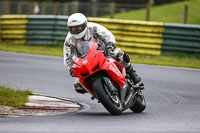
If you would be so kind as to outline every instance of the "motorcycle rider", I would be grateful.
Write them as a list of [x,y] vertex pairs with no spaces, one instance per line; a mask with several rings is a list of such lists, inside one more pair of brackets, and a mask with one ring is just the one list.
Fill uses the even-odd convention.
[[[73,61],[72,59],[73,55],[76,55],[75,46],[78,42],[83,41],[87,41],[91,39],[95,40],[103,49],[104,53],[108,56],[110,56],[121,64],[126,69],[126,73],[129,74],[129,75],[134,82],[135,84],[141,81],[141,78],[137,75],[130,62],[130,60],[129,55],[119,49],[115,49],[116,45],[116,41],[114,35],[107,29],[101,25],[96,23],[90,22],[88,22],[86,16],[81,13],[74,13],[68,18],[68,22],[67,23],[69,32],[68,33],[65,40],[63,49],[64,59],[64,65],[69,72],[72,77],[73,77],[73,71],[72,69]],[[74,84],[75,90],[79,93],[84,93],[86,92],[84,88],[81,85],[78,78],[77,77]]]

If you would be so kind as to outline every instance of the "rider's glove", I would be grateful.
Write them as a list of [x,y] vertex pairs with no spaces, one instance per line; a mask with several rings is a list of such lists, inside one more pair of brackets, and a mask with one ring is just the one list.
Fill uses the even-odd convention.
[[113,51],[112,49],[106,49],[105,52],[106,57],[107,56],[111,56],[111,55]]
[[111,45],[108,45],[104,48],[113,50],[115,48]]
[[69,71],[71,76],[74,77],[72,67]]
[[108,42],[105,47],[105,51],[108,56],[110,56],[114,50],[114,49],[116,46],[117,45],[111,42]]
[[107,49],[111,49],[113,52],[116,47],[116,44],[112,42],[109,42],[105,44],[105,48]]

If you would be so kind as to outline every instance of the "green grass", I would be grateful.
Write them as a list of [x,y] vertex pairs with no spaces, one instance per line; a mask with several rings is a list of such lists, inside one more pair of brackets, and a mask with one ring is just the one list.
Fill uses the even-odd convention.
[[18,108],[25,104],[28,100],[28,95],[31,95],[32,93],[32,92],[27,90],[25,91],[17,90],[13,90],[9,88],[2,86],[0,86],[0,105],[10,106],[13,107]]
[[192,68],[196,68],[200,69],[200,59],[198,58],[179,57],[164,56],[160,56],[144,55],[130,55],[131,58],[134,63],[145,64],[155,65],[168,66],[183,67]]
[[23,53],[38,54],[45,55],[58,56],[62,56],[63,54],[63,47],[62,45],[48,46],[42,45],[44,46],[40,45],[32,45],[16,44],[4,43],[0,43],[0,50],[3,51],[15,52],[19,53]]
[[[200,59],[198,58],[189,58],[184,56],[176,57],[164,56],[160,56],[146,55],[132,54],[134,55],[130,55],[132,64],[133,63],[146,64],[155,65],[174,66],[180,67],[199,68],[200,68]],[[63,48],[61,45],[51,46],[36,46],[24,45],[8,44],[0,43],[0,51],[7,51],[23,53],[39,54],[44,55],[58,56],[62,57],[63,55]]]
[[[151,12],[150,19],[152,21],[160,22],[179,23],[183,23],[184,9],[184,5],[188,5],[189,9],[188,16],[188,24],[200,24],[200,14],[199,16],[200,10],[200,0],[190,0],[186,1],[167,4],[159,6],[154,6],[151,8]],[[146,16],[146,9],[138,9],[140,10],[135,10],[127,12],[115,14],[114,17],[114,18],[119,19],[138,20],[145,20]],[[106,17],[110,17],[108,16],[103,16]]]

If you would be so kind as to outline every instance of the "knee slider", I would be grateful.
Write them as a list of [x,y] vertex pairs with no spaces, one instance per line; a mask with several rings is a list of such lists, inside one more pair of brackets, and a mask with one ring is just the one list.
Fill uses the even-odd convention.
[[129,63],[130,61],[130,56],[129,58],[128,54],[124,53],[123,58],[124,62]]

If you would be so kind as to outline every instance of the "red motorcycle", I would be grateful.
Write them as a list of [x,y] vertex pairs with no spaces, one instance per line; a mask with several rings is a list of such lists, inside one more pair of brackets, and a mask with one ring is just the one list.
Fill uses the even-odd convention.
[[135,85],[133,81],[125,71],[125,68],[115,60],[109,57],[106,57],[101,49],[99,49],[98,44],[93,41],[82,41],[76,45],[76,51],[77,55],[73,57],[74,66],[72,66],[73,72],[74,77],[78,77],[80,80],[80,84],[84,87],[86,91],[92,95],[92,99],[96,99],[103,104],[103,105],[111,114],[115,115],[119,115],[125,110],[129,108],[134,112],[137,113],[143,112],[146,107],[145,99],[142,93],[143,88],[144,90],[144,85],[141,83]]

